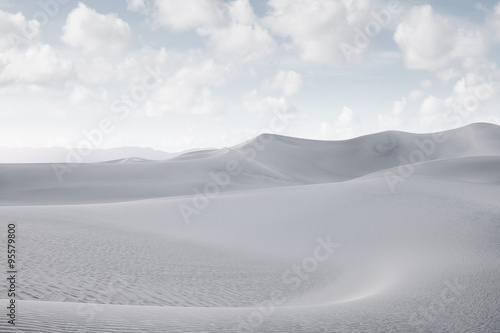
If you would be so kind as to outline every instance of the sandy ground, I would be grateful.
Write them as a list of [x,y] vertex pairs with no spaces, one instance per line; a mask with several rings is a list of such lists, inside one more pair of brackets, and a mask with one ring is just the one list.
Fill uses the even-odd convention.
[[[3,224],[0,237],[6,239],[7,223],[17,223],[18,271],[18,316],[15,330],[1,319],[0,331],[33,332],[497,332],[500,325],[500,200],[500,127],[480,123],[445,133],[447,139],[437,142],[433,136],[388,132],[341,142],[324,142],[265,136],[230,149],[192,153],[164,161],[124,161],[79,165],[59,183],[50,164],[20,165],[0,165],[0,214]],[[210,183],[218,185],[214,194],[203,196],[204,188]],[[419,156],[425,157],[416,164],[400,165]],[[0,304],[5,310],[8,300],[4,291]]]

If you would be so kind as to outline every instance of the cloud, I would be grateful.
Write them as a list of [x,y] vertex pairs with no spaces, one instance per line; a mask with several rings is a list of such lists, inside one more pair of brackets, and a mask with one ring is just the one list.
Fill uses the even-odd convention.
[[428,92],[423,91],[431,88],[433,84],[432,81],[426,79],[420,82],[419,89],[411,90],[407,96],[395,101],[390,112],[378,115],[378,125],[385,130],[407,127],[418,119],[418,108],[420,104],[418,101],[428,96]]
[[51,46],[38,44],[30,47],[26,50],[11,49],[0,54],[0,84],[20,84],[46,86],[60,86],[73,75],[72,62],[68,60],[60,58]]
[[457,76],[462,72],[474,69],[483,63],[485,54],[487,50],[485,40],[481,31],[459,28],[452,24],[449,19],[435,13],[430,5],[425,5],[412,8],[410,12],[397,27],[394,38],[402,54],[404,64],[408,69],[426,70],[436,72],[441,79],[447,81]]
[[499,71],[493,71],[489,77],[485,77],[476,73],[470,73],[458,80],[453,88],[453,92],[447,100],[448,105],[452,106],[455,108],[461,108],[465,110],[465,112],[476,112],[481,109],[482,104],[497,97],[499,92],[499,83],[493,76],[494,72],[497,76]]
[[353,110],[345,106],[335,122],[335,126],[338,128],[346,129],[350,128],[354,125],[356,125],[360,123],[359,119],[355,114]]
[[208,28],[221,25],[224,21],[223,6],[223,2],[218,0],[171,0],[167,1],[161,0],[156,0],[155,4],[158,10],[156,16],[158,22],[163,25],[177,31],[184,31],[201,28]]
[[345,139],[352,138],[358,135],[362,128],[361,122],[359,118],[353,110],[346,106],[344,106],[341,113],[337,117],[334,121],[333,124],[329,122],[322,122],[320,125],[320,139]]
[[61,58],[56,52],[52,46],[41,43],[41,37],[42,33],[39,22],[35,20],[28,21],[22,13],[12,14],[0,10],[0,85],[17,89],[21,89],[28,85],[30,89],[37,89],[41,87],[54,87],[61,88],[73,75],[73,66],[70,60]]
[[379,125],[385,130],[390,129],[400,128],[403,124],[405,119],[407,119],[407,105],[408,103],[407,98],[404,97],[400,100],[395,101],[391,112],[386,114],[382,114],[378,115],[378,121]]
[[77,77],[79,81],[85,84],[104,84],[108,83],[114,79],[118,78],[119,75],[116,67],[119,66],[119,63],[113,62],[107,58],[103,57],[93,57],[89,59],[83,58],[76,60],[74,66],[76,71]]
[[145,111],[148,116],[157,116],[167,113],[202,114],[207,114],[218,113],[222,111],[223,104],[219,98],[214,94],[213,89],[221,86],[225,84],[228,73],[228,69],[224,66],[219,65],[210,59],[206,59],[194,64],[186,64],[182,67],[174,72],[166,76],[165,81],[159,88],[154,91],[152,97],[146,104]]
[[430,80],[428,79],[424,79],[426,80],[421,81],[419,87],[422,89],[427,90],[433,87],[434,83]]
[[[263,19],[267,27],[280,36],[290,39],[294,47],[298,50],[301,59],[312,63],[341,65],[362,60],[372,41],[371,37],[366,36],[366,30],[370,21],[379,33],[383,27],[374,18],[373,13],[374,9],[369,1],[359,0],[342,0],[338,1],[318,0],[309,1],[303,0],[292,1],[284,0],[271,0],[267,3],[271,8],[270,14]],[[390,13],[383,25],[388,25],[392,16]],[[345,51],[346,44],[350,46],[355,52]]]
[[480,3],[476,3],[474,7],[474,8],[484,12],[488,13],[489,11],[484,5]]
[[140,12],[145,10],[146,8],[146,1],[144,0],[127,0],[127,10],[133,12]]
[[277,97],[269,96],[262,96],[257,90],[253,90],[244,95],[243,100],[243,105],[246,111],[255,113],[260,114],[275,114],[286,115],[290,118],[294,118],[297,110],[296,107],[290,104],[284,96]]
[[[450,95],[445,98],[439,98],[432,95],[427,97],[423,102],[420,108],[420,123],[422,126],[434,129],[439,128],[446,128],[460,126],[477,119],[481,119],[484,106],[487,102],[498,99],[500,85],[497,80],[491,76],[487,78],[475,73],[469,73],[456,82]],[[498,77],[498,70],[496,74]]]
[[224,61],[239,62],[248,62],[265,58],[272,54],[276,48],[275,42],[267,30],[256,24],[250,25],[245,25],[236,23],[225,28],[212,30],[206,34],[209,35],[208,46],[214,51],[217,58]]
[[72,105],[76,105],[80,104],[84,102],[90,98],[101,100],[105,100],[107,97],[107,92],[103,89],[102,89],[98,92],[93,91],[90,89],[80,84],[76,84],[73,88],[73,89],[69,97],[69,100]]
[[445,112],[448,107],[446,102],[430,94],[423,102],[420,108],[420,123],[423,127],[434,128],[440,127],[443,125]]
[[63,33],[61,40],[71,47],[81,49],[86,53],[90,53],[95,51],[118,55],[121,54],[128,49],[132,41],[132,34],[129,25],[115,14],[109,14],[105,15],[97,13],[95,10],[88,7],[84,3],[79,3],[77,8],[70,12],[63,27]]
[[494,26],[496,21],[497,9],[500,19],[500,6],[495,6],[495,12],[487,15],[486,26],[475,28],[461,28],[449,18],[434,12],[433,8],[429,5],[415,6],[403,19],[397,27],[393,37],[401,52],[404,65],[410,69],[432,71],[438,79],[445,83],[458,79],[454,85],[452,91],[447,97],[441,98],[423,92],[435,86],[431,80],[425,80],[421,82],[418,89],[411,92],[406,99],[410,103],[424,98],[417,108],[414,116],[407,112],[398,116],[394,111],[390,114],[379,116],[379,123],[400,126],[403,119],[417,118],[421,127],[433,130],[463,125],[466,119],[472,120],[481,113],[484,102],[493,99],[496,94],[490,82],[484,76],[496,72],[496,66],[488,61],[486,57],[490,40],[488,29]]
[[227,4],[227,9],[229,16],[234,23],[238,23],[248,25],[254,24],[257,19],[250,4],[248,0],[234,0]]
[[490,34],[490,35],[495,42],[500,42],[500,2],[494,6],[492,13],[491,11],[487,16],[486,25],[486,26]]
[[263,59],[272,54],[276,50],[276,45],[275,41],[268,31],[260,25],[258,18],[256,17],[248,0],[236,0],[227,4],[225,8],[228,18],[226,19],[227,25],[208,30],[209,39],[208,46],[212,48],[220,58],[224,60],[245,62]]
[[28,21],[21,12],[14,14],[8,13],[0,10],[0,51],[5,50],[22,45],[28,46],[39,41],[41,36],[41,31],[39,22],[35,20]]
[[298,73],[294,71],[290,71],[280,70],[272,79],[264,82],[263,87],[264,90],[276,90],[281,92],[285,96],[290,96],[296,93],[302,88],[303,84],[302,76]]
[[409,93],[408,98],[408,100],[412,102],[417,100],[423,97],[425,93],[420,90],[413,90]]
[[276,43],[271,35],[259,22],[248,0],[236,0],[229,2],[217,0],[177,0],[165,1],[157,0],[155,3],[157,8],[156,19],[160,24],[176,31],[196,30],[197,34],[207,39],[207,46],[214,52],[214,57],[218,60],[232,62],[248,62],[265,58],[272,54],[276,48]]

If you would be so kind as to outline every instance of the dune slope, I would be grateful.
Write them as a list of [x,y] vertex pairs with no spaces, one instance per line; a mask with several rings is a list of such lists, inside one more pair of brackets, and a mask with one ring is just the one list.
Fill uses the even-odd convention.
[[[243,144],[230,148],[189,153],[164,161],[152,161],[132,159],[103,163],[71,165],[61,164],[0,164],[0,205],[103,203],[176,196],[194,195],[198,193],[236,191],[261,188],[327,183],[345,181],[402,165],[448,159],[500,155],[500,126],[480,123],[437,134],[413,134],[401,132],[384,132],[344,141],[315,141],[265,134]],[[209,187],[215,184],[216,189]]]

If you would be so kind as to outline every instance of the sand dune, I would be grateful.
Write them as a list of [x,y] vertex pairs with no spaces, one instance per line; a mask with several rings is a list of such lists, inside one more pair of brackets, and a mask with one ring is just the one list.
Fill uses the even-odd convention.
[[[500,126],[488,124],[474,124],[463,128],[438,134],[414,134],[399,132],[384,132],[345,141],[313,141],[273,135],[262,135],[246,143],[230,148],[189,153],[164,161],[150,161],[134,158],[103,163],[81,164],[74,167],[63,164],[0,164],[0,204],[66,204],[115,202],[187,195],[195,195],[196,191],[205,192],[204,186],[215,182],[218,191],[237,191],[260,188],[327,183],[345,181],[402,165],[448,159],[500,155]],[[433,167],[425,169],[428,175],[432,174]],[[488,163],[494,167],[494,162]]]
[[[0,213],[4,221],[18,222],[20,258],[19,328],[26,332],[264,332],[496,332],[500,326],[498,273],[500,269],[500,127],[477,124],[445,133],[447,138],[436,143],[434,136],[394,132],[381,133],[339,142],[324,142],[265,135],[233,148],[190,153],[165,161],[126,161],[81,165],[61,183],[55,179],[50,165],[1,165]],[[219,192],[207,197],[192,192],[213,181],[213,174],[227,171],[232,160],[242,169],[230,175],[228,185],[219,185]],[[412,166],[413,172],[401,175],[402,159],[409,160],[419,150],[425,158]],[[402,177],[394,189],[388,184],[388,173]],[[421,142],[435,142],[432,154],[425,154]],[[0,331],[10,330],[4,321],[0,321]]]
[[67,149],[62,147],[40,148],[9,148],[0,146],[0,163],[67,163],[68,157],[71,162],[75,162],[78,157],[82,157],[82,163],[94,163],[127,158],[132,156],[145,159],[154,160],[163,160],[177,156],[180,153],[169,153],[149,148],[131,147],[127,147],[103,149],[93,149],[90,154],[79,154],[77,149]]

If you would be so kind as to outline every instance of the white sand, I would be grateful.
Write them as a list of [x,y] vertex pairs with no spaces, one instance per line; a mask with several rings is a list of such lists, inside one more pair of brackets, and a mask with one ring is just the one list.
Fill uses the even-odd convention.
[[[0,165],[0,215],[5,222],[18,222],[20,283],[18,331],[38,332],[88,332],[497,332],[500,325],[500,200],[500,126],[477,124],[445,133],[448,137],[407,174],[401,174],[400,160],[420,151],[414,140],[432,140],[432,136],[387,132],[340,142],[320,142],[276,136],[261,150],[256,149],[266,136],[230,149],[192,153],[164,161],[129,161],[80,165],[59,184],[50,164]],[[218,187],[221,193],[208,198],[204,206],[196,208],[194,191],[213,181],[209,172],[224,172],[230,160],[236,160],[242,171],[230,176],[230,184]],[[329,254],[320,244],[329,238],[337,245]],[[182,207],[197,209],[187,224]],[[392,189],[386,175],[401,177]],[[10,331],[5,319],[0,322],[0,331]],[[246,159],[254,148],[258,152],[253,160]],[[293,265],[306,266],[293,273]],[[6,225],[0,232],[5,239]]]

